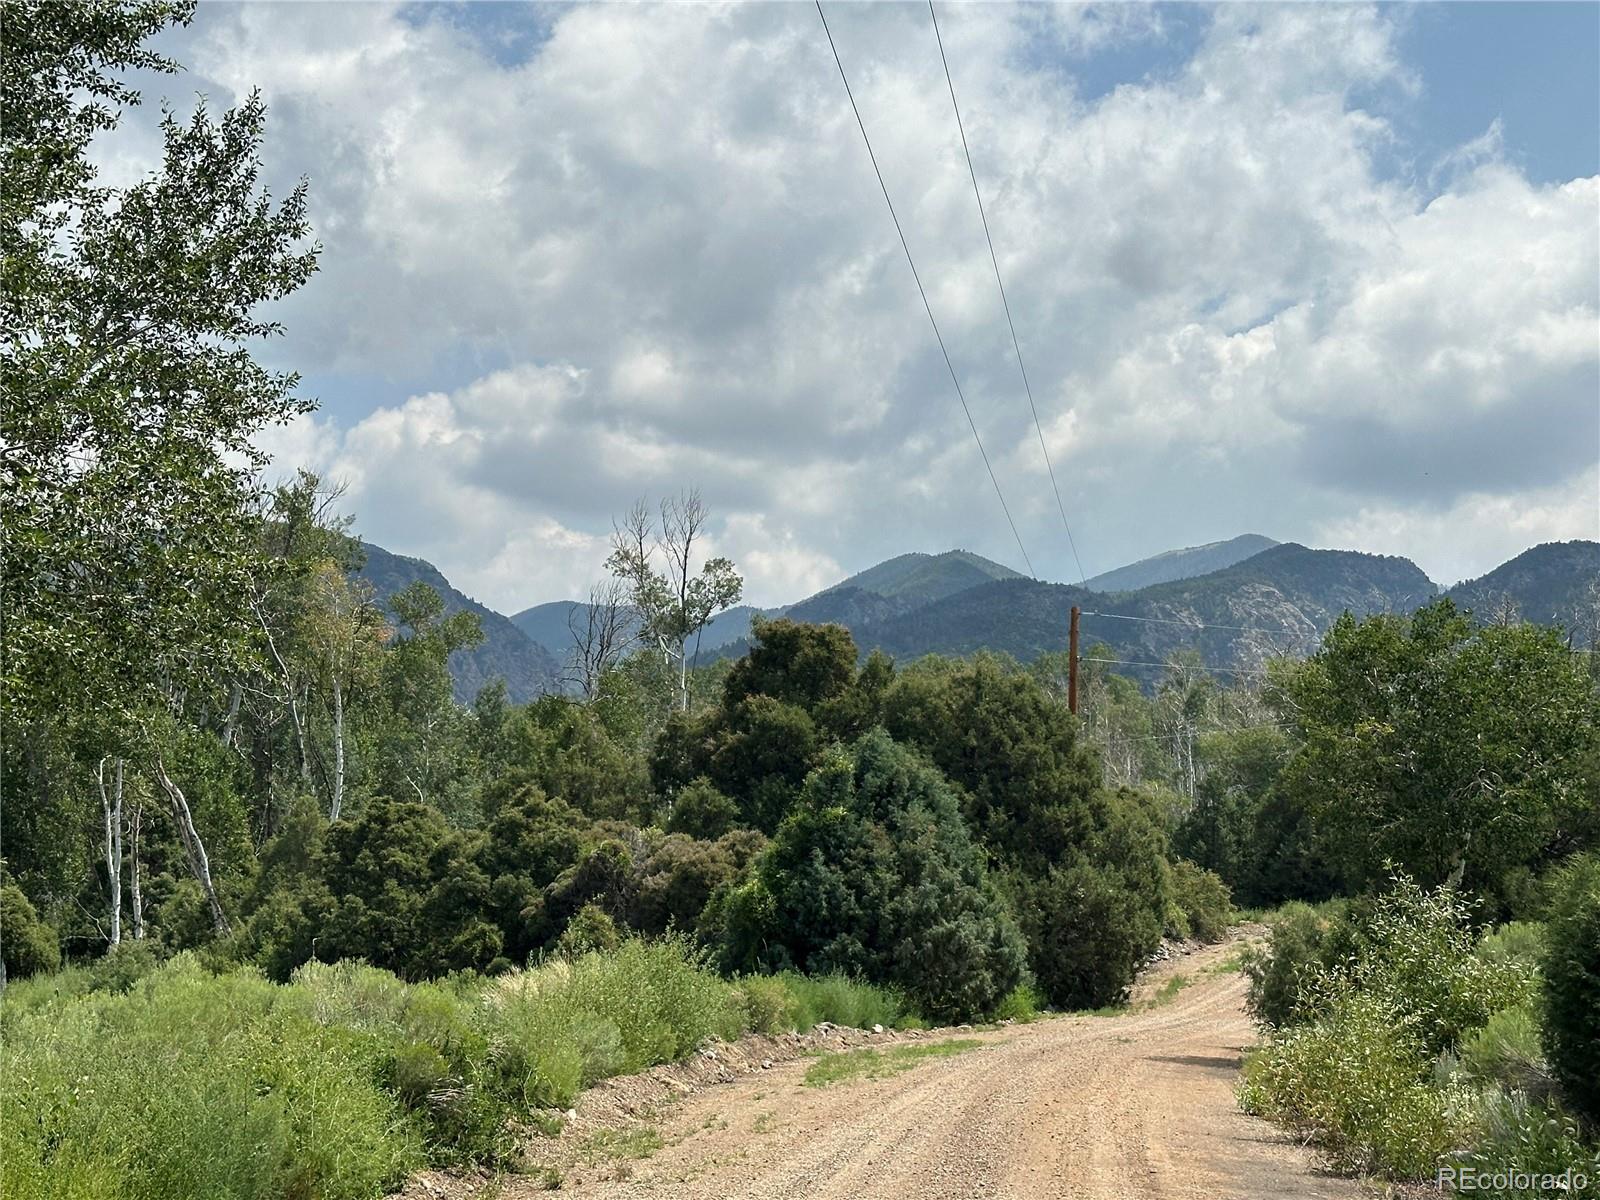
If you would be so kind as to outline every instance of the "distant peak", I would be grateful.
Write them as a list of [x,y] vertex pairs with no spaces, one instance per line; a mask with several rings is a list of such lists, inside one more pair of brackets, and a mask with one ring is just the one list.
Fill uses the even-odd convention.
[[1229,567],[1279,545],[1274,539],[1256,533],[1247,533],[1223,540],[1166,551],[1090,578],[1085,583],[1089,589],[1105,592],[1126,591],[1207,574]]

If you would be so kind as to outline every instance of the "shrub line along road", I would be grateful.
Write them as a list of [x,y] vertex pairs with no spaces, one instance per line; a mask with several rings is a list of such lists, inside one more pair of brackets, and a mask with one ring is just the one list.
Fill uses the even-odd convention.
[[[1141,982],[1135,998],[1150,996],[1178,971],[1193,981],[1160,1006],[1109,1017],[1069,1017],[957,1036],[979,1039],[982,1047],[946,1058],[932,1058],[899,1075],[819,1087],[802,1084],[810,1059],[792,1061],[706,1088],[667,1108],[657,1126],[664,1146],[645,1160],[608,1162],[569,1173],[561,1192],[587,1197],[673,1196],[689,1198],[884,1200],[1136,1200],[1352,1198],[1366,1194],[1356,1182],[1319,1172],[1312,1155],[1267,1124],[1238,1112],[1234,1093],[1243,1052],[1257,1036],[1244,1010],[1245,982],[1237,971],[1209,971],[1238,949],[1237,939],[1155,967]],[[525,1199],[535,1194],[533,1181],[511,1181],[504,1194]]]

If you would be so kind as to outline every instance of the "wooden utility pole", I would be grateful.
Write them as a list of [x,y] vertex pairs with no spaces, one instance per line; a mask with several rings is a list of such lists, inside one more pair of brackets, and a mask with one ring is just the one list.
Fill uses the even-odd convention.
[[1068,690],[1069,710],[1074,714],[1078,713],[1079,632],[1080,608],[1074,604],[1070,611],[1069,646],[1069,686]]

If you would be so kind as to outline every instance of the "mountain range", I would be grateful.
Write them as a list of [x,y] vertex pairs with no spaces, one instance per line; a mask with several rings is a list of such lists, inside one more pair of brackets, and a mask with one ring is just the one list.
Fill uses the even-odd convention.
[[[1194,650],[1202,663],[1223,671],[1250,672],[1271,656],[1309,654],[1340,613],[1410,612],[1442,591],[1408,558],[1313,548],[1250,534],[1160,554],[1072,585],[1034,580],[968,551],[904,554],[879,563],[793,604],[767,609],[740,606],[718,616],[699,638],[699,662],[744,653],[756,614],[846,625],[864,653],[878,648],[903,661],[931,653],[962,655],[985,649],[1008,653],[1023,661],[1066,647],[1070,608],[1081,608],[1081,651],[1145,682],[1159,675],[1163,658],[1179,650]],[[573,644],[568,624],[581,602],[544,602],[506,618],[459,592],[432,565],[366,544],[367,563],[361,570],[382,600],[419,578],[440,590],[448,611],[471,610],[483,621],[486,639],[480,647],[451,656],[457,695],[466,700],[493,677],[505,678],[510,697],[518,703],[561,687],[561,671]],[[1600,542],[1576,541],[1536,546],[1483,576],[1441,592],[1486,621],[1510,607],[1529,620],[1565,626],[1578,645],[1593,642],[1600,589]]]
[[541,643],[530,638],[505,617],[456,590],[438,569],[424,560],[395,554],[371,543],[362,542],[365,561],[356,573],[370,583],[380,604],[386,607],[390,597],[417,581],[427,583],[441,594],[447,615],[466,610],[478,614],[485,639],[476,649],[454,651],[449,662],[457,700],[469,702],[482,687],[499,677],[505,681],[509,698],[518,704],[561,688],[562,663]]

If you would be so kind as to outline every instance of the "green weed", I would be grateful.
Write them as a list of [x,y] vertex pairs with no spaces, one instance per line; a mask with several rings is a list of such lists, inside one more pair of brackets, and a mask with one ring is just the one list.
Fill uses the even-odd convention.
[[1168,979],[1150,1000],[1146,1004],[1146,1008],[1153,1008],[1160,1007],[1170,1002],[1186,987],[1194,982],[1194,978],[1182,973],[1176,973]]
[[1011,1020],[1025,1023],[1037,1019],[1044,1004],[1043,998],[1035,988],[1027,984],[1019,984],[1001,1000],[993,1015],[996,1021]]
[[623,1129],[611,1129],[597,1131],[586,1139],[579,1152],[584,1161],[590,1164],[603,1160],[616,1159],[636,1160],[648,1158],[662,1148],[663,1141],[658,1131],[645,1125]]
[[[383,1194],[423,1164],[514,1161],[517,1122],[552,1135],[582,1088],[609,1076],[683,1058],[708,1039],[732,1039],[747,1030],[805,1030],[817,1023],[906,1025],[916,1020],[896,993],[836,976],[813,980],[796,974],[724,982],[684,940],[627,942],[488,979],[470,975],[414,985],[362,962],[306,963],[281,985],[248,968],[215,975],[190,953],[157,965],[147,953],[115,956],[98,965],[20,981],[7,991],[0,1065],[0,1194],[75,1200],[115,1195],[132,1200],[307,1197],[349,1200]],[[638,1157],[652,1150],[650,1132],[634,1132],[596,1145],[610,1157]]]
[[948,1057],[979,1048],[983,1043],[973,1039],[955,1039],[949,1041],[898,1045],[884,1050],[871,1048],[824,1054],[807,1071],[803,1081],[806,1086],[824,1086],[857,1080],[888,1077],[910,1069],[927,1059]]

